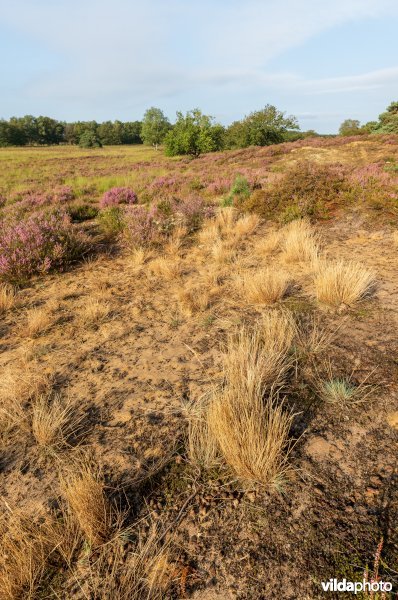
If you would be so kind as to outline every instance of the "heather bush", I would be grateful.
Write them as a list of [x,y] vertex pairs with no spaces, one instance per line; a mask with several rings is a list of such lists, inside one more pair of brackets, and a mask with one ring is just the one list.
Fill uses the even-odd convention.
[[201,196],[193,195],[175,204],[175,210],[183,218],[183,223],[190,232],[197,230],[201,225],[204,219],[214,216],[214,207],[206,204]]
[[154,209],[148,210],[144,205],[133,205],[125,208],[123,214],[123,228],[121,232],[121,240],[123,244],[130,249],[133,249],[142,246],[148,246],[156,242],[159,238],[159,232],[155,218],[157,215]]
[[207,190],[210,194],[214,195],[218,194],[222,194],[228,191],[231,186],[231,180],[228,178],[223,178],[219,177],[213,181],[207,186]]
[[55,189],[53,196],[53,200],[62,204],[74,199],[75,196],[72,187],[67,185],[63,185],[65,186],[59,186],[61,187]]
[[309,216],[319,218],[326,215],[328,209],[342,200],[350,189],[350,183],[347,177],[347,169],[341,165],[322,165],[310,162],[302,162],[297,164],[284,174],[282,178],[269,185],[264,190],[256,190],[245,202],[240,203],[245,210],[252,210],[265,217],[275,211],[282,213],[282,219],[287,222],[293,218]]
[[22,283],[33,276],[48,273],[49,271],[61,269],[79,257],[82,253],[86,245],[83,236],[76,231],[71,224],[69,216],[63,210],[57,210],[50,213],[34,214],[21,221],[15,221],[3,222],[0,228],[0,277],[4,280],[16,283]]
[[115,187],[105,192],[101,199],[99,204],[101,209],[122,204],[136,204],[138,200],[137,195],[131,188],[125,187]]

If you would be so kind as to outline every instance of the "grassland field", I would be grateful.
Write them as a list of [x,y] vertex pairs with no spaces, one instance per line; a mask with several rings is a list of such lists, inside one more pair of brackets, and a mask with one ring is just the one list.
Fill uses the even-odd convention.
[[[395,591],[384,595],[358,594],[362,599],[395,598],[398,591],[398,488],[397,465],[398,413],[398,136],[313,139],[273,146],[207,154],[195,159],[165,157],[161,151],[139,145],[83,150],[72,146],[0,150],[0,600],[75,599],[317,600],[326,597],[320,583],[331,578],[391,582]],[[328,593],[329,598],[349,598],[351,594]]]

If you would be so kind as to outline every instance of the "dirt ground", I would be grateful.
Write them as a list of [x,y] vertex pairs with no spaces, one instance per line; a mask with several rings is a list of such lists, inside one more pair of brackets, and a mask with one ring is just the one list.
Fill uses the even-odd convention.
[[[185,406],[222,379],[220,356],[228,332],[241,323],[254,323],[268,307],[244,305],[234,291],[231,264],[220,265],[216,282],[207,249],[190,242],[171,256],[180,263],[180,273],[168,279],[151,272],[152,256],[140,267],[129,256],[117,251],[97,257],[68,272],[37,281],[19,293],[17,307],[1,318],[0,368],[23,374],[26,363],[51,377],[53,390],[72,398],[84,418],[84,435],[79,448],[88,448],[104,472],[110,494],[118,494],[129,507],[131,519],[142,519],[143,529],[161,518],[172,536],[176,580],[170,597],[191,597],[197,600],[223,599],[314,600],[335,595],[322,592],[320,582],[334,577],[360,581],[367,564],[371,567],[378,542],[383,538],[383,572],[385,580],[397,582],[398,517],[397,472],[398,403],[398,272],[396,266],[397,247],[392,238],[392,225],[375,220],[372,212],[351,210],[317,226],[327,256],[359,261],[377,274],[378,285],[374,297],[352,307],[327,308],[315,302],[311,271],[299,264],[284,264],[279,251],[265,257],[255,253],[256,245],[275,225],[264,223],[240,241],[236,265],[247,270],[267,264],[287,270],[295,283],[292,293],[279,304],[306,325],[314,318],[332,337],[318,368],[330,359],[336,373],[371,386],[371,392],[362,403],[342,406],[322,403],[313,390],[313,371],[300,363],[288,382],[287,401],[297,413],[292,434],[297,440],[289,460],[295,468],[294,476],[275,492],[244,488],[238,482],[219,473],[201,473],[190,464],[185,451],[186,427]],[[0,496],[11,507],[51,506],[57,495],[57,470],[50,458],[42,456],[28,437],[25,445],[14,446],[0,455]],[[209,307],[189,314],[179,299],[181,289],[193,289],[199,280],[215,290]],[[48,321],[35,336],[29,335],[26,324],[31,310],[44,309]],[[94,300],[105,308],[102,316],[90,319],[84,309]],[[70,588],[64,597],[80,597]]]

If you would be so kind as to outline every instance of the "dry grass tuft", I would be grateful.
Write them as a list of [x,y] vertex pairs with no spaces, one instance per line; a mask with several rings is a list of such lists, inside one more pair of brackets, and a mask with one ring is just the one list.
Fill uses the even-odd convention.
[[65,499],[72,514],[76,519],[87,540],[91,546],[95,547],[106,542],[109,538],[114,517],[112,508],[105,494],[105,487],[100,474],[99,470],[92,467],[87,463],[72,466],[67,474],[61,475],[60,482],[62,495]]
[[181,276],[181,263],[174,258],[162,256],[154,259],[149,265],[149,271],[154,275],[163,279],[167,281],[172,281]]
[[211,395],[206,393],[199,401],[191,402],[185,406],[186,415],[188,423],[187,442],[187,446],[189,458],[193,463],[201,468],[211,469],[220,462],[219,452],[217,442],[210,429],[208,416],[209,412],[209,404],[211,400]]
[[18,600],[22,598],[32,599],[36,598],[36,591],[40,583],[44,579],[47,561],[56,544],[53,533],[46,520],[40,525],[33,516],[20,513],[7,514],[7,520],[4,514],[0,524],[0,597],[9,600]]
[[67,445],[70,438],[78,433],[81,424],[82,416],[78,416],[75,408],[68,398],[64,401],[57,396],[51,400],[45,396],[41,396],[33,403],[32,410],[32,429],[33,435],[37,443],[40,447],[49,448],[53,450],[58,450]]
[[212,306],[220,294],[220,287],[208,288],[203,284],[199,283],[195,285],[189,285],[189,284],[177,291],[177,298],[181,311],[188,316],[191,316],[199,312],[203,312]]
[[1,283],[0,286],[0,314],[2,314],[14,307],[16,299],[16,295],[15,290],[12,285]]
[[136,271],[140,271],[143,267],[148,258],[148,251],[141,247],[139,247],[134,249],[131,253],[130,262],[132,266]]
[[37,337],[45,333],[49,330],[54,321],[51,312],[49,312],[48,308],[35,308],[28,311],[25,324],[24,323],[23,331],[27,336],[32,338]]
[[3,434],[9,434],[11,429],[15,427],[23,431],[30,431],[31,426],[30,421],[30,413],[28,409],[29,402],[34,400],[42,395],[49,394],[52,384],[52,378],[51,374],[43,372],[42,367],[38,364],[34,362],[28,363],[23,362],[15,364],[10,364],[4,369],[2,378],[0,380],[0,421]]
[[84,327],[91,327],[96,326],[102,323],[106,320],[110,313],[110,307],[108,303],[95,298],[88,298],[80,312],[79,317],[80,324]]
[[222,240],[221,238],[217,238],[214,242],[210,250],[212,259],[217,265],[231,263],[234,259],[236,255],[233,245],[230,240]]
[[136,546],[126,559],[124,547],[126,540],[130,539],[132,531],[121,529],[115,537],[107,544],[98,549],[98,559],[89,565],[89,572],[82,576],[75,572],[74,577],[86,598],[110,598],[117,600],[140,600],[145,599],[162,600],[166,597],[172,582],[175,569],[170,561],[168,548],[167,544],[161,545],[159,528],[153,525],[148,535],[145,539],[139,534]]
[[295,333],[295,323],[288,313],[271,311],[258,324],[253,330],[244,327],[230,336],[223,361],[224,373],[224,386],[205,397],[198,403],[188,407],[188,447],[191,460],[200,466],[211,467],[223,461],[242,481],[259,483],[265,485],[278,485],[288,475],[289,436],[293,415],[285,410],[276,390],[282,383],[290,362],[289,353]]
[[284,248],[283,257],[286,262],[308,262],[316,264],[319,259],[320,249],[318,236],[314,233],[313,229],[308,221],[304,220],[297,220],[292,222],[284,228],[285,236],[283,247]]
[[237,218],[237,212],[235,208],[231,207],[223,207],[225,208],[220,208],[216,216],[214,221],[220,232],[223,235],[231,233],[233,231],[235,222]]
[[273,253],[279,248],[281,240],[281,233],[278,231],[272,231],[258,241],[255,246],[255,253],[262,255],[268,255]]
[[199,244],[207,248],[211,246],[219,239],[220,233],[220,229],[218,225],[215,221],[208,221],[202,228],[198,233],[198,240]]
[[237,219],[234,225],[233,229],[233,233],[235,237],[239,239],[247,236],[251,235],[260,224],[260,217],[255,214],[247,214]]
[[76,525],[71,519],[69,514],[61,510],[61,517],[57,519],[53,513],[49,514],[39,510],[39,514],[32,514],[9,509],[9,513],[3,514],[0,520],[0,598],[7,600],[18,600],[22,598],[33,600],[42,596],[37,593],[54,573],[54,562],[61,563],[65,566],[70,566],[73,556],[81,545],[82,540]]
[[254,304],[272,304],[279,301],[285,296],[289,289],[290,285],[289,276],[284,272],[268,268],[264,268],[254,272],[244,272],[236,275],[234,279],[238,293],[248,302]]
[[331,305],[336,305],[345,304],[350,306],[361,300],[370,296],[375,289],[376,281],[374,274],[360,264],[352,261],[348,262],[340,260],[338,261],[325,261],[320,267],[315,279],[316,296],[319,302]]
[[209,406],[208,421],[211,432],[216,440],[225,462],[240,479],[247,482],[255,482],[265,485],[279,485],[287,475],[289,470],[287,462],[289,453],[289,434],[292,423],[292,414],[286,412],[276,396],[272,394],[264,401],[263,388],[258,380],[250,388],[250,393],[241,385],[235,390],[233,386],[229,386],[214,396]]

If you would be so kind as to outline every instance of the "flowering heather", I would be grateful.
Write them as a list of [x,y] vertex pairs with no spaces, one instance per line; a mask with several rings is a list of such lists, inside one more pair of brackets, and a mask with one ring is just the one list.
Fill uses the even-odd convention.
[[52,270],[60,269],[78,257],[83,249],[83,238],[76,233],[71,224],[68,215],[61,210],[46,214],[34,214],[24,220],[7,222],[2,223],[0,227],[0,278],[11,282],[22,283],[34,275],[44,274]]
[[152,181],[151,185],[150,183],[150,188],[155,191],[159,191],[165,189],[170,189],[175,188],[175,187],[179,182],[178,178],[176,176],[170,177],[165,176],[161,176]]
[[231,186],[232,182],[233,181],[229,178],[223,178],[219,177],[213,181],[207,186],[207,190],[210,194],[215,195],[222,194],[228,191]]
[[115,187],[105,192],[100,201],[100,208],[104,208],[121,204],[136,204],[138,200],[137,195],[131,188],[125,187]]
[[206,204],[202,197],[196,195],[192,195],[181,201],[175,204],[175,209],[178,214],[181,215],[188,230],[193,231],[199,228],[202,222],[206,218],[211,218],[214,214],[214,207]]
[[122,243],[129,248],[135,248],[141,246],[148,246],[155,242],[158,236],[158,232],[154,218],[154,211],[150,212],[145,206],[141,205],[125,207],[124,214],[124,227],[121,236]]
[[74,199],[74,193],[72,187],[70,186],[65,185],[55,189],[53,196],[53,201],[61,203],[64,203]]

